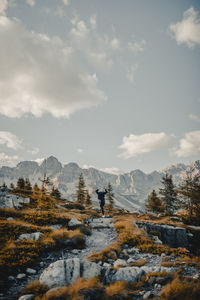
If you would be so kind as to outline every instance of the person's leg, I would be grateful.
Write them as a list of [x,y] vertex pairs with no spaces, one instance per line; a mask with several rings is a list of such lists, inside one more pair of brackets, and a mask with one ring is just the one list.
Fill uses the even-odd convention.
[[102,204],[100,205],[103,216],[104,214],[104,207],[103,209],[104,204]]

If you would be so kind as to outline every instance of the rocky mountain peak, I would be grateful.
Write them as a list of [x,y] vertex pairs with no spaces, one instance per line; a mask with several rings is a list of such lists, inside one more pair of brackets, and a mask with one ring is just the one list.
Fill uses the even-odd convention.
[[44,173],[50,174],[54,174],[60,172],[62,168],[62,164],[60,163],[56,157],[52,156],[49,157],[43,161],[40,167],[41,171]]

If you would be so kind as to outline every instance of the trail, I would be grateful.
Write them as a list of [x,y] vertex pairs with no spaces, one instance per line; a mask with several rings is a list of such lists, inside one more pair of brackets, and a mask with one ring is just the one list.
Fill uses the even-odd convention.
[[81,250],[75,249],[61,249],[52,252],[46,255],[41,256],[40,262],[40,266],[34,267],[37,272],[36,274],[29,276],[28,274],[25,279],[20,282],[16,281],[8,291],[4,298],[0,298],[2,300],[18,300],[19,296],[25,287],[32,282],[39,279],[40,275],[44,270],[46,268],[52,263],[58,260],[78,257],[81,259],[85,258],[94,252],[98,252],[105,248],[114,242],[116,238],[117,234],[113,228],[113,222],[112,224],[113,218],[98,218],[92,219],[88,221],[88,225],[92,228],[92,232],[90,236],[86,236],[86,248]]

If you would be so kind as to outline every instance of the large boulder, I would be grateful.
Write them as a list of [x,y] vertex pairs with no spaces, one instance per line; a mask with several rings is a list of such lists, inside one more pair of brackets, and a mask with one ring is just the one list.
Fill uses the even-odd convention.
[[30,202],[30,198],[26,197],[26,198],[11,194],[9,194],[9,190],[7,189],[0,189],[0,208],[13,208],[18,209],[22,208],[22,205],[25,204],[29,204]]
[[163,225],[152,223],[142,222],[136,221],[135,223],[137,226],[143,228],[149,235],[152,231],[155,236],[155,232],[161,242],[165,244],[166,244],[170,247],[175,247],[173,248],[180,247],[189,247],[188,234],[186,229],[181,227],[177,227],[168,225]]
[[83,224],[78,220],[75,218],[73,218],[69,221],[68,226],[70,228],[72,228],[78,226]]
[[49,286],[49,288],[53,288],[59,286],[67,285],[68,286],[74,283],[77,278],[82,277],[86,279],[90,279],[94,277],[99,276],[101,273],[101,267],[97,264],[93,262],[90,262],[86,260],[82,260],[82,261],[78,258],[74,258],[72,259],[60,260],[53,263],[49,265],[49,267],[44,270],[40,277],[40,282],[41,284],[45,284]]

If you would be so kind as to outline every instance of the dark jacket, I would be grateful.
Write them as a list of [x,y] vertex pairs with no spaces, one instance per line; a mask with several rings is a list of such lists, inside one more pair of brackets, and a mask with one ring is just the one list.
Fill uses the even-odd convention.
[[101,202],[101,204],[105,204],[105,195],[107,194],[107,190],[105,188],[105,192],[99,192],[99,189],[97,189],[96,192],[98,196],[98,198]]

